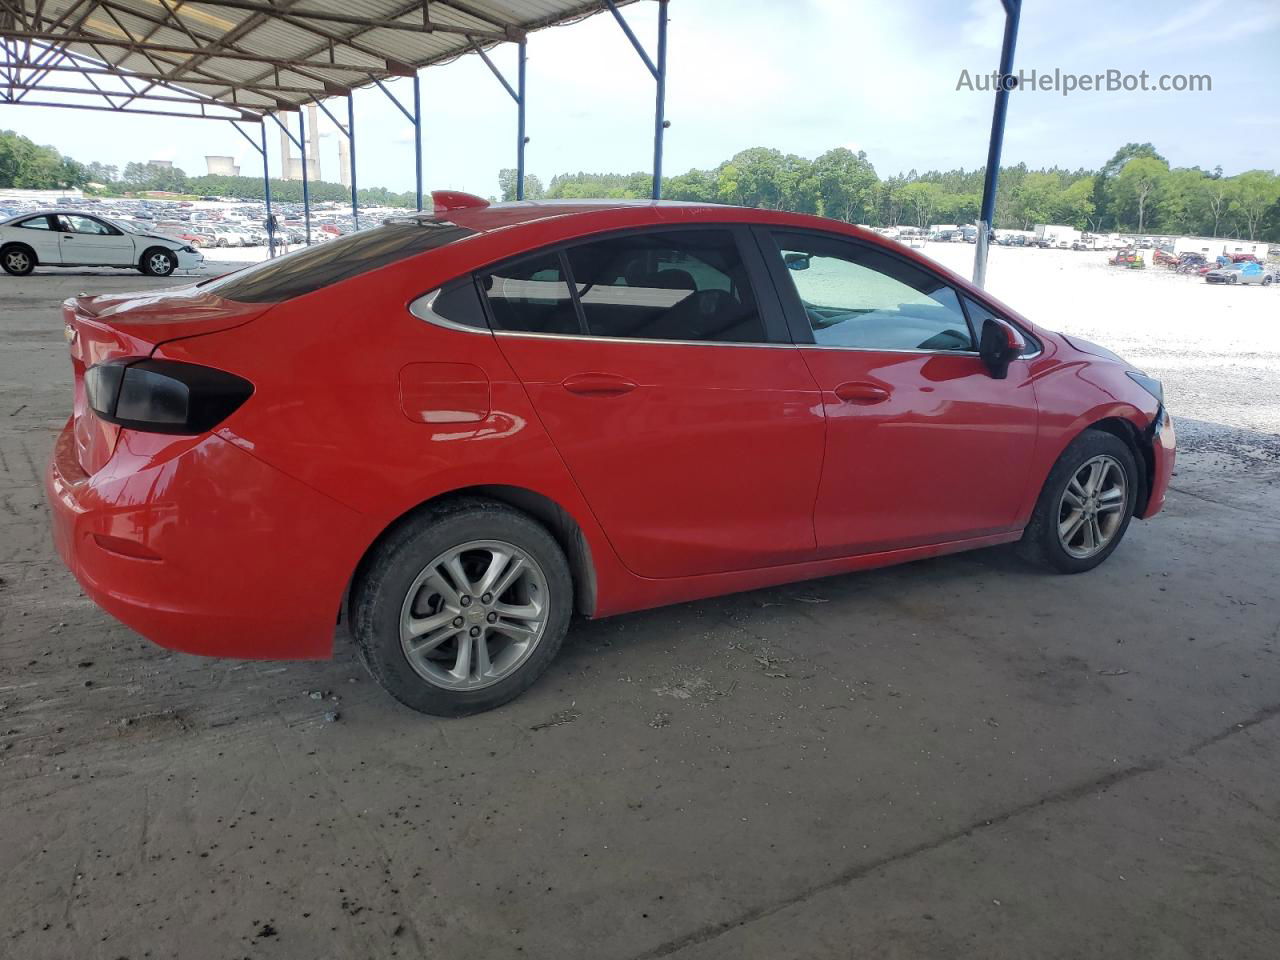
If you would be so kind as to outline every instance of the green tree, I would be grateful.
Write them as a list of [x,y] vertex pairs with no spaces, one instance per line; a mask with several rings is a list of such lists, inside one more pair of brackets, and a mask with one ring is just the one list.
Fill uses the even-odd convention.
[[1057,176],[1046,172],[1029,172],[1013,193],[1012,211],[1021,229],[1029,229],[1036,223],[1054,223],[1062,200],[1062,193]]
[[1168,164],[1151,143],[1136,143],[1130,142],[1121,147],[1100,169],[1095,180],[1093,198],[1099,230],[1106,222],[1116,227],[1120,226],[1118,213],[1111,209],[1112,195],[1110,188],[1111,181],[1132,158],[1149,157]]
[[1259,227],[1270,209],[1280,202],[1280,177],[1268,171],[1252,170],[1231,179],[1230,209],[1240,217],[1251,241],[1258,239]]
[[918,181],[905,185],[900,192],[902,201],[908,210],[912,212],[917,226],[923,228],[928,226],[944,196],[942,188],[935,183],[924,181]]
[[[499,171],[499,185],[502,201],[515,201],[516,195],[517,171],[513,168],[504,168]],[[531,200],[542,199],[546,192],[540,179],[534,175],[526,174],[524,181],[524,191],[525,199]]]
[[1058,220],[1082,230],[1088,229],[1093,219],[1095,212],[1094,190],[1095,178],[1090,176],[1084,176],[1072,182],[1059,196]]
[[81,186],[88,181],[87,171],[81,164],[62,155],[51,147],[37,145],[31,140],[12,131],[0,131],[0,187],[49,190]]
[[1144,232],[1149,203],[1154,203],[1169,175],[1169,170],[1166,162],[1155,157],[1142,155],[1129,160],[1110,183],[1112,203],[1127,212],[1135,212],[1137,232]]
[[869,220],[878,179],[863,150],[856,153],[844,147],[830,150],[818,157],[812,164],[812,174],[818,198],[818,214],[852,223]]

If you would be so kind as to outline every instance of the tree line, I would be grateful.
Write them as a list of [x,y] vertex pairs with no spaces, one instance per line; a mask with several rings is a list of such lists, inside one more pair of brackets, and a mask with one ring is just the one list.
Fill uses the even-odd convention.
[[[1035,223],[1057,223],[1091,231],[1240,236],[1252,240],[1280,241],[1280,179],[1274,171],[1254,170],[1226,178],[1219,169],[1172,168],[1150,142],[1123,145],[1099,170],[1029,169],[1024,163],[1001,168],[993,225],[998,229],[1030,229]],[[884,226],[974,223],[979,215],[985,169],[909,172],[881,179],[864,151],[834,148],[812,160],[767,147],[752,147],[709,169],[695,169],[663,179],[663,196],[668,199],[733,204],[816,214],[855,223]],[[189,176],[180,168],[148,163],[128,163],[123,169],[95,162],[83,164],[10,131],[0,131],[0,187],[51,189],[78,187],[106,196],[153,191],[262,200],[265,188],[260,177]],[[649,173],[578,173],[557,174],[545,186],[537,176],[525,177],[527,199],[642,198],[651,194]],[[412,208],[415,194],[376,187],[358,190],[360,204]],[[349,187],[319,180],[310,184],[311,197],[318,201],[349,202]],[[283,202],[302,202],[301,181],[271,181],[272,197]],[[502,169],[498,178],[498,193],[502,200],[515,199],[516,170]]]
[[[1228,234],[1252,240],[1280,241],[1280,177],[1271,171],[1253,170],[1231,177],[1198,168],[1172,168],[1150,143],[1123,145],[1099,170],[1029,169],[1024,163],[1001,168],[994,215],[996,229],[1030,229],[1037,223],[1062,224],[1097,233],[1126,232],[1216,236]],[[872,226],[886,226],[975,223],[979,217],[985,168],[915,171],[880,179],[865,152],[836,147],[812,160],[770,148],[756,147],[744,150],[712,169],[698,169],[662,179],[664,199],[733,204],[814,214]],[[650,174],[580,173],[555,176],[545,187],[537,177],[526,177],[527,199],[642,198],[651,195]],[[502,199],[515,198],[515,170],[505,169],[498,176]]]

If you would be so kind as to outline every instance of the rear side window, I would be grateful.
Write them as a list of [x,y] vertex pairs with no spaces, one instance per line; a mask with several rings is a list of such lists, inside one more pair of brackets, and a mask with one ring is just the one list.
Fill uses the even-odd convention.
[[480,284],[491,310],[494,328],[500,330],[548,334],[579,334],[581,330],[561,257],[557,252],[535,255],[506,263],[480,276]]
[[375,269],[457,241],[475,232],[446,221],[408,218],[300,250],[201,284],[203,288],[229,300],[251,303],[274,303],[297,297]]
[[714,342],[766,342],[765,329],[733,234],[726,229],[641,232],[589,242],[568,249],[567,255],[588,334],[601,337]]
[[51,226],[48,217],[44,216],[35,217],[19,222],[16,226],[27,229],[50,230]]

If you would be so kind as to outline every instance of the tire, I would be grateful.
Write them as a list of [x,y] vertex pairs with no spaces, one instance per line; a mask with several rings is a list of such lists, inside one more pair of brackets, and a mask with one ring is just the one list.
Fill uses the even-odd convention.
[[1262,283],[1263,287],[1268,286],[1272,283],[1272,278],[1269,274],[1263,278]]
[[[374,550],[355,580],[351,604],[351,627],[363,659],[372,677],[402,704],[425,714],[455,717],[487,711],[510,701],[531,686],[550,664],[560,647],[573,611],[573,583],[564,553],[549,531],[528,516],[498,502],[465,497],[430,507],[395,528]],[[482,592],[482,581],[490,563],[505,552],[510,554],[494,593]],[[467,583],[460,590],[447,558],[458,556]],[[517,557],[515,579],[509,587],[501,585]]]
[[[1085,430],[1068,446],[1050,472],[1018,548],[1024,559],[1035,563],[1046,564],[1063,573],[1081,573],[1095,568],[1111,555],[1125,535],[1133,513],[1141,480],[1132,451],[1127,443],[1112,434],[1099,430]],[[1107,468],[1099,490],[1090,492],[1095,463]],[[1079,499],[1074,491],[1081,488],[1086,492],[1082,510],[1075,509],[1068,498],[1069,486],[1072,498]],[[1060,535],[1060,523],[1073,524],[1079,514],[1085,515],[1066,538]],[[1117,471],[1123,482],[1119,495],[1115,495]],[[1101,547],[1090,548],[1089,540],[1105,539]],[[1091,515],[1098,523],[1090,529],[1105,536],[1099,537],[1088,529]]]
[[158,277],[166,277],[172,274],[177,266],[177,259],[174,253],[165,249],[156,247],[148,249],[142,256],[139,269],[145,274]]
[[0,264],[6,273],[17,276],[25,276],[30,274],[38,262],[33,249],[21,244],[12,244],[0,251]]

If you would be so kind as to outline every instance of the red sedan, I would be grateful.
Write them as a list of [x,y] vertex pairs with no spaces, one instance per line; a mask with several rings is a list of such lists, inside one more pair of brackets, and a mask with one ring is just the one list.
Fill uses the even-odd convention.
[[554,657],[574,613],[595,617],[1019,540],[1024,553],[1066,573],[1090,570],[1113,552],[1133,516],[1149,518],[1162,508],[1176,448],[1160,385],[1098,345],[1043,330],[925,257],[844,223],[778,212],[662,202],[515,203],[490,206],[464,194],[437,194],[435,209],[195,285],[139,294],[81,297],[63,305],[75,379],[75,409],[58,441],[46,479],[58,550],[90,597],[125,623],[164,647],[221,657],[320,658],[330,655],[337,621],[345,615],[375,677],[399,700],[424,712],[456,716],[497,706],[529,687]]

